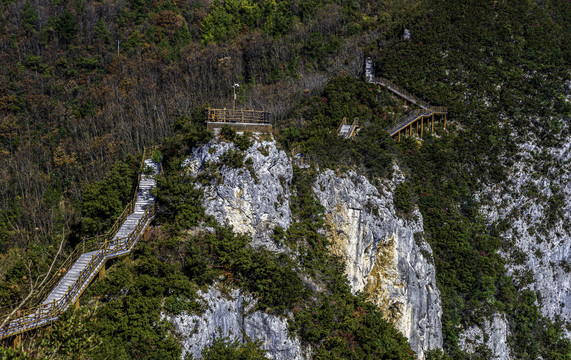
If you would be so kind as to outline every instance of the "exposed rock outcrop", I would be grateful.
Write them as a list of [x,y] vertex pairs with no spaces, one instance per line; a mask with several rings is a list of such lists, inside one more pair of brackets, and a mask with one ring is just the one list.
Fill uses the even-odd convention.
[[425,351],[442,346],[440,293],[436,285],[431,247],[424,241],[422,234],[423,230],[422,217],[418,211],[413,212],[411,220],[404,220],[396,217],[393,201],[394,182],[388,182],[381,187],[381,192],[364,177],[353,173],[337,176],[332,170],[328,170],[318,176],[313,190],[326,211],[327,236],[332,242],[331,251],[346,261],[346,272],[353,292],[363,291],[375,303],[379,306],[388,320],[409,339],[412,349],[417,352],[418,358],[424,358]]
[[[205,195],[203,203],[206,213],[215,217],[217,221],[233,226],[235,232],[250,234],[253,238],[253,246],[265,246],[269,249],[275,251],[281,251],[270,238],[276,225],[286,229],[291,225],[291,214],[289,205],[290,193],[289,187],[293,175],[292,166],[285,152],[278,149],[274,141],[256,141],[250,148],[245,151],[244,160],[252,159],[251,171],[244,167],[235,169],[224,165],[220,171],[221,180],[217,183],[204,186]],[[192,175],[196,175],[207,167],[209,163],[219,163],[222,155],[235,147],[232,143],[221,142],[210,144],[194,149],[189,159],[183,164]]]
[[253,311],[256,302],[252,296],[243,293],[236,289],[227,294],[223,294],[214,286],[210,286],[207,292],[199,292],[199,296],[204,302],[207,308],[201,315],[190,314],[172,315],[165,315],[166,319],[173,323],[175,333],[181,340],[183,351],[183,358],[188,353],[192,354],[195,359],[200,359],[203,349],[211,345],[217,337],[226,337],[243,342],[248,341],[261,341],[260,348],[267,351],[266,356],[271,359],[280,360],[302,360],[307,358],[298,338],[290,335],[287,320],[259,311]]
[[[374,303],[378,304],[387,319],[393,323],[408,339],[420,358],[424,358],[424,351],[442,346],[440,293],[436,286],[431,247],[423,239],[422,215],[416,210],[410,221],[396,217],[392,198],[395,184],[405,180],[397,167],[394,179],[382,187],[382,193],[369,183],[366,178],[353,174],[337,176],[330,170],[318,175],[314,190],[316,196],[326,209],[327,235],[334,241],[330,251],[346,260],[346,271],[353,292],[365,292]],[[232,225],[235,231],[253,235],[253,246],[264,246],[273,251],[284,251],[270,239],[276,225],[286,229],[291,225],[291,215],[289,207],[290,186],[293,173],[291,163],[284,152],[277,149],[275,143],[270,141],[258,141],[245,152],[244,159],[252,159],[251,168],[233,168],[216,165],[220,170],[219,179],[203,186],[205,196],[203,204],[207,213],[214,216],[219,222]],[[194,150],[191,156],[184,164],[190,174],[197,176],[208,169],[212,163],[219,164],[224,153],[234,148],[234,144],[221,142],[206,145]]]
[[[547,148],[538,145],[539,141],[532,139],[521,145],[517,160],[511,168],[507,182],[486,188],[480,195],[480,200],[483,204],[483,212],[491,222],[503,221],[505,230],[503,234],[509,245],[502,254],[508,260],[507,271],[522,286],[538,292],[539,307],[543,315],[553,320],[559,319],[571,322],[571,170],[571,140],[568,136],[556,146]],[[565,329],[567,336],[571,338],[571,333]]]
[[511,359],[510,353],[510,349],[508,345],[509,327],[504,315],[496,313],[490,319],[486,319],[482,326],[471,326],[459,335],[459,344],[460,348],[470,354],[476,352],[477,348],[481,346],[487,347],[491,354],[490,359],[497,360],[507,360]]

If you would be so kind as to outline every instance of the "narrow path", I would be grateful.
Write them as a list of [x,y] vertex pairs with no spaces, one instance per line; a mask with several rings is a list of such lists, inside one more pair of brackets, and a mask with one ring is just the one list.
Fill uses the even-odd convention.
[[144,168],[152,170],[150,174],[143,174],[140,179],[136,198],[132,213],[127,217],[115,235],[110,239],[101,244],[97,250],[87,252],[81,255],[40,305],[20,312],[14,319],[7,323],[5,327],[0,330],[0,339],[19,334],[55,321],[64,312],[77,301],[85,289],[109,259],[130,253],[137,242],[148,226],[154,215],[155,198],[150,191],[156,187],[156,182],[154,178],[159,172],[160,165],[149,159],[145,159]]

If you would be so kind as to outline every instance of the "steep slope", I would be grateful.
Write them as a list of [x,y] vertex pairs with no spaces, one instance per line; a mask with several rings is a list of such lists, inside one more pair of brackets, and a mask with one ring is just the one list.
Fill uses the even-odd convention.
[[[442,347],[442,341],[440,292],[436,286],[435,271],[431,248],[423,239],[422,215],[417,209],[408,221],[398,218],[393,204],[394,182],[387,181],[378,189],[371,185],[366,178],[352,172],[338,176],[330,169],[318,175],[314,189],[316,196],[325,209],[327,229],[326,234],[330,240],[332,253],[341,257],[345,262],[347,276],[353,292],[364,292],[370,301],[378,305],[387,319],[408,338],[412,348],[416,351],[419,358],[424,358],[424,351]],[[395,172],[402,176],[399,169],[395,167]]]
[[[244,158],[250,164],[246,167],[233,168],[226,165],[220,173],[220,179],[204,187],[205,199],[203,203],[206,213],[215,217],[218,222],[232,226],[236,232],[248,234],[253,237],[253,246],[264,246],[271,250],[280,249],[271,239],[275,227],[288,228],[292,222],[289,204],[290,192],[289,187],[293,175],[291,163],[284,151],[278,150],[274,141],[257,141],[245,151]],[[232,142],[220,142],[194,149],[191,155],[184,163],[189,174],[195,176],[202,172],[207,171],[210,164],[214,165],[222,162],[222,157],[230,151],[234,151],[236,147]]]
[[308,354],[303,349],[298,336],[291,336],[288,330],[288,319],[281,319],[277,316],[260,311],[255,311],[256,301],[254,297],[236,289],[224,295],[214,286],[210,286],[206,292],[199,292],[200,299],[205,303],[207,310],[200,315],[186,314],[165,317],[174,324],[174,330],[181,339],[183,350],[182,357],[192,353],[195,359],[199,359],[204,349],[212,344],[215,338],[222,337],[227,337],[233,340],[244,341],[260,341],[260,348],[267,351],[266,355],[269,359],[280,360],[301,360],[309,358]]
[[[396,218],[392,198],[395,182],[388,182],[381,193],[362,176],[351,173],[338,177],[330,170],[318,174],[313,190],[317,199],[325,208],[325,234],[331,242],[330,253],[342,258],[346,266],[346,273],[353,293],[362,292],[367,294],[368,299],[379,306],[385,318],[407,337],[419,358],[424,358],[425,351],[442,347],[441,312],[439,293],[435,281],[435,273],[430,246],[422,238],[422,217],[417,210],[409,221]],[[221,223],[232,225],[235,231],[253,236],[253,246],[262,246],[275,251],[292,251],[274,241],[273,232],[277,227],[287,230],[292,222],[289,206],[292,164],[284,152],[277,149],[275,141],[257,141],[243,153],[246,163],[252,158],[251,168],[235,168],[224,166],[220,169],[220,178],[203,187],[205,195],[202,202],[207,214],[212,215]],[[225,155],[236,148],[232,143],[215,142],[193,150],[192,154],[184,163],[188,173],[198,177],[224,161]]]
[[[571,174],[569,167],[571,160],[571,138],[566,124],[561,135],[550,145],[546,145],[534,136],[520,146],[514,163],[510,168],[507,180],[503,183],[488,187],[481,193],[481,200],[484,205],[482,210],[490,222],[498,222],[508,245],[502,251],[508,262],[506,268],[522,287],[537,291],[539,307],[543,315],[552,320],[560,320],[571,324],[571,285],[569,276],[571,256]],[[564,327],[567,336],[571,337],[568,328]]]

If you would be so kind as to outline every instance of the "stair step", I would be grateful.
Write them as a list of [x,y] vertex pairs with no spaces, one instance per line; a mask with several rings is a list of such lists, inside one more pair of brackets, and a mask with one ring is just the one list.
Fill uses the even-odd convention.
[[[146,209],[153,204],[155,197],[150,193],[152,189],[156,188],[157,182],[151,175],[143,175],[139,183],[139,191],[136,197],[133,212],[125,220],[111,241],[108,242],[108,251],[112,252],[105,257],[107,258],[130,253],[133,243],[128,250],[123,242],[120,247],[118,240],[126,237],[132,233],[141,220]],[[63,276],[52,290],[46,297],[42,305],[47,307],[64,298],[70,289],[83,274],[85,280],[95,277],[98,269],[91,268],[90,274],[85,272],[89,264],[94,258],[98,251],[96,250],[81,255],[71,267]],[[45,316],[42,308],[36,312],[26,317],[26,321],[32,323],[34,326],[25,326],[21,325],[21,319],[12,320],[10,323],[14,330],[9,332],[0,330],[0,339],[22,330],[25,331],[38,326],[49,323],[59,317],[57,316],[50,318],[36,320],[40,315]],[[153,168],[156,175],[159,170],[159,166],[148,159],[144,163]],[[88,286],[89,281],[84,281],[80,286],[80,292]],[[61,311],[66,309],[72,304],[59,304]],[[98,258],[97,261],[105,260]]]

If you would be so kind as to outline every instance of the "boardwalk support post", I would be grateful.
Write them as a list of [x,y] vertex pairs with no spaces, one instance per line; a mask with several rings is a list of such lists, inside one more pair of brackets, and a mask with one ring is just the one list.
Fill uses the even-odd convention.
[[75,301],[74,306],[74,310],[78,310],[79,308],[79,298]]
[[106,266],[106,262],[104,261],[100,270],[98,274],[98,279],[101,280],[104,278],[105,274]]
[[424,126],[423,123],[424,117],[421,117],[421,129],[420,136],[422,140],[423,137],[423,130]]
[[445,113],[444,115],[444,129],[446,129],[446,119],[447,115]]
[[13,348],[16,349],[21,345],[22,339],[22,334],[17,334],[19,335],[16,335],[13,341]]

